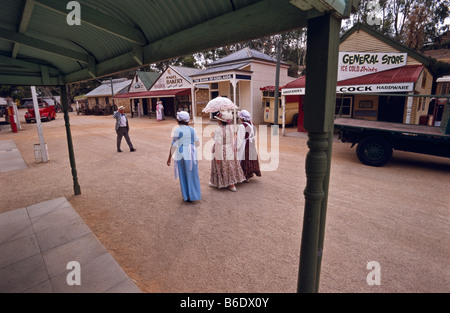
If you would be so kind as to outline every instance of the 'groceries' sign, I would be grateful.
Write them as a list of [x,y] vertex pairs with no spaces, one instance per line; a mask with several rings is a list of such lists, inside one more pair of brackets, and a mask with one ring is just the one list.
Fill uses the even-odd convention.
[[338,73],[338,81],[344,80],[360,76],[362,76],[401,67],[406,65],[407,57],[407,53],[379,53],[357,52],[339,52]]

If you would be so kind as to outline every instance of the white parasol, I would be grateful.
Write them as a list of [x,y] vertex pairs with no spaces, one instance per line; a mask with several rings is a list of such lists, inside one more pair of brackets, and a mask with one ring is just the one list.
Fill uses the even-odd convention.
[[239,108],[228,98],[219,96],[209,101],[205,107],[206,108],[203,108],[202,112],[209,113],[213,113],[215,112],[233,110]]

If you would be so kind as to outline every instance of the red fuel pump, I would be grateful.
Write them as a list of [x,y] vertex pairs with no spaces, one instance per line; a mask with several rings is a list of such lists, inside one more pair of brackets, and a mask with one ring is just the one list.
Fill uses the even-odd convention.
[[14,115],[14,111],[13,107],[8,107],[8,114],[11,127],[12,131],[12,132],[17,133],[18,131],[18,129],[17,124],[15,118],[17,117]]

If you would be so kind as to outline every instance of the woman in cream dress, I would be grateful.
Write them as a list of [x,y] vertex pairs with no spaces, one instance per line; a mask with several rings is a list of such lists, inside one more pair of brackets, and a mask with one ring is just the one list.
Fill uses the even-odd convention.
[[213,152],[213,158],[211,162],[211,173],[209,185],[212,187],[223,188],[227,188],[232,191],[236,191],[236,184],[245,181],[245,177],[238,160],[234,143],[234,136],[232,127],[230,123],[233,117],[231,113],[227,112],[219,112],[215,117],[218,121],[218,126],[212,134],[212,137],[214,141]]

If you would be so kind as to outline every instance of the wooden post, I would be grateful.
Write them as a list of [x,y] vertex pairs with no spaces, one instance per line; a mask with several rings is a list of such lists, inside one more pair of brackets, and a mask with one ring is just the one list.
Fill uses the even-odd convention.
[[304,126],[308,133],[308,143],[309,151],[307,155],[305,168],[307,180],[304,192],[305,202],[302,238],[300,253],[300,262],[298,286],[298,292],[318,292],[320,264],[322,253],[319,249],[319,242],[323,242],[328,192],[328,184],[331,160],[331,151],[336,91],[339,42],[340,19],[328,14],[308,21],[308,27],[306,65],[307,71],[306,88],[304,104]]
[[61,102],[63,110],[66,130],[70,163],[72,172],[74,193],[76,196],[81,194],[80,184],[79,186],[78,180],[76,166],[74,153],[72,140],[69,120],[68,99],[67,86],[64,85],[60,86],[61,96]]

